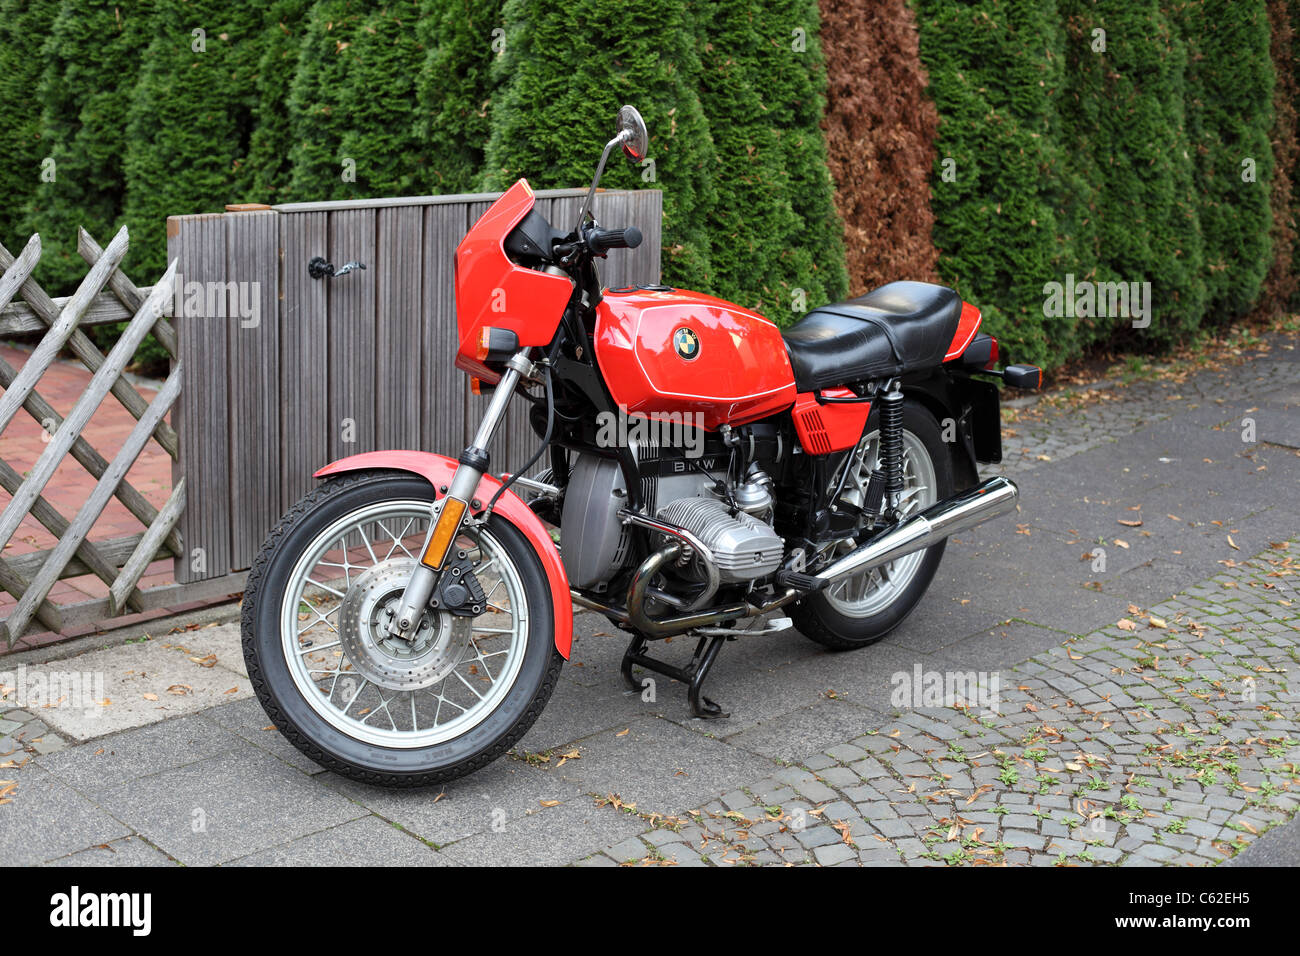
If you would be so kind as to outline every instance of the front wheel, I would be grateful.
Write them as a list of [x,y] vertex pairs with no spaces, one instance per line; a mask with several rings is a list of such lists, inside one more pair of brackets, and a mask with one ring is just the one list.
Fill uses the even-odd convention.
[[295,504],[270,535],[249,574],[242,611],[242,642],[249,677],[266,712],[289,741],[322,766],[360,781],[391,786],[436,784],[482,768],[514,744],[534,722],[553,691],[563,661],[554,645],[552,601],[542,564],[522,533],[495,514],[484,524],[466,524],[452,549],[470,565],[462,581],[482,588],[481,614],[460,617],[446,610],[427,610],[409,641],[389,636],[386,623],[401,597],[428,529],[433,490],[427,481],[401,473],[371,472],[333,477]]
[[[792,609],[791,616],[798,630],[810,639],[833,650],[849,650],[874,644],[903,622],[923,596],[941,561],[946,541],[924,550],[907,554],[890,563],[829,586],[825,590],[801,599]],[[909,399],[904,406],[904,488],[900,510],[905,518],[954,493],[951,455],[934,416],[921,404]],[[863,504],[868,476],[878,465],[879,444],[878,413],[873,408],[864,436],[844,466],[850,468],[842,497],[859,507]],[[852,544],[841,544],[830,556],[831,561],[852,550]],[[832,488],[837,486],[841,474],[838,470],[832,479]]]

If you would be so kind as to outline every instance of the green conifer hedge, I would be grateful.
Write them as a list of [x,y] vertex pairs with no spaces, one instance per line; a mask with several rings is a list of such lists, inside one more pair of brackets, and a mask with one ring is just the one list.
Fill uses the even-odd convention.
[[[607,187],[664,190],[664,280],[730,297],[788,323],[802,310],[844,295],[850,284],[822,129],[827,58],[836,72],[837,175],[853,199],[856,244],[884,245],[890,233],[863,228],[861,199],[885,192],[884,220],[900,215],[894,196],[925,198],[921,169],[934,115],[895,107],[869,112],[899,127],[872,133],[881,150],[894,140],[911,152],[895,194],[879,170],[854,176],[846,130],[855,90],[889,89],[851,81],[862,57],[862,31],[822,31],[817,0],[675,0],[633,5],[621,0],[180,0],[104,4],[94,0],[0,0],[1,241],[14,250],[38,229],[47,249],[37,276],[52,294],[67,294],[85,270],[74,249],[77,225],[104,240],[124,222],[132,228],[130,273],[149,283],[165,267],[165,216],[221,209],[223,204],[497,190],[523,175],[539,188],[585,185],[620,104],[637,104],[651,129],[650,157],[635,168],[616,157],[605,177]],[[1098,344],[1159,348],[1209,323],[1230,322],[1261,302],[1265,279],[1290,294],[1276,263],[1300,252],[1285,239],[1300,200],[1300,185],[1279,191],[1274,177],[1300,175],[1274,106],[1298,89],[1300,44],[1278,43],[1263,0],[912,0],[921,45],[907,94],[919,97],[926,78],[940,120],[928,186],[940,275],[976,305],[1015,358],[1054,366]],[[1045,315],[1046,285],[1077,282],[1151,284],[1150,324],[1098,313]],[[879,29],[892,50],[910,49],[911,18],[893,9]],[[1272,0],[1274,22],[1300,23],[1300,0]],[[891,256],[855,246],[854,262],[889,263]]]

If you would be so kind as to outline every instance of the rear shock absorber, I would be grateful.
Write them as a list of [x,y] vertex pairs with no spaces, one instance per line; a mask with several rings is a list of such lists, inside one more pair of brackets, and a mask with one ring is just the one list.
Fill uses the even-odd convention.
[[890,380],[877,393],[876,402],[880,410],[878,455],[876,465],[870,474],[864,497],[863,510],[867,516],[867,529],[874,527],[877,519],[885,516],[887,511],[895,510],[904,486],[903,445],[903,396],[898,380]]
[[896,380],[886,386],[885,394],[880,398],[880,444],[879,463],[885,479],[885,492],[889,503],[892,508],[904,488],[903,431],[904,397],[899,384]]

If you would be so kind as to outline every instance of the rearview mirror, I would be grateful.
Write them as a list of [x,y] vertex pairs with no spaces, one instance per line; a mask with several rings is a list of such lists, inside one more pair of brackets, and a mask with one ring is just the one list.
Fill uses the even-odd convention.
[[617,116],[617,133],[604,147],[591,186],[579,212],[574,231],[577,232],[581,229],[591,205],[611,151],[615,145],[621,146],[625,154],[634,162],[638,162],[645,158],[648,150],[648,133],[643,119],[638,111],[630,105],[623,105]]
[[624,105],[620,110],[617,117],[617,137],[625,154],[632,160],[638,162],[645,158],[648,150],[648,133],[645,122],[637,109],[630,105]]

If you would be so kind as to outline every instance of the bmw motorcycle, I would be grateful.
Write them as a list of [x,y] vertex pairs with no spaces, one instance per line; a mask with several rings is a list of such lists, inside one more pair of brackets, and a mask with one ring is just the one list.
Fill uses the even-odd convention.
[[[699,718],[726,716],[701,688],[724,643],[789,627],[834,651],[875,644],[905,619],[932,580],[949,536],[1014,509],[1018,491],[1004,476],[979,481],[977,465],[1001,460],[998,388],[989,378],[1020,388],[1038,388],[1042,372],[1019,364],[997,370],[999,344],[980,330],[980,312],[948,287],[896,281],[856,299],[815,308],[785,332],[756,312],[705,294],[659,285],[602,289],[596,260],[642,241],[637,227],[604,228],[593,215],[597,185],[614,148],[639,163],[649,140],[639,112],[622,108],[573,229],[559,229],[540,214],[527,181],[517,181],[472,227],[454,253],[459,367],[490,401],[472,442],[455,458],[417,450],[375,451],[342,459],[316,472],[321,483],[290,510],[269,535],[247,579],[241,634],[248,672],[265,711],[288,739],[320,765],[363,781],[392,786],[433,784],[471,772],[500,756],[527,732],[550,697],[571,647],[574,605],[597,611],[629,637],[621,673],[639,691],[638,667],[686,684],[690,709]],[[493,474],[488,445],[514,398],[524,399],[541,446],[515,474]],[[649,653],[656,642],[679,634],[697,639],[689,664],[672,666]],[[620,417],[627,425],[676,424],[693,440],[673,443],[647,427],[602,430],[602,424]],[[524,477],[545,453],[539,478]]]

